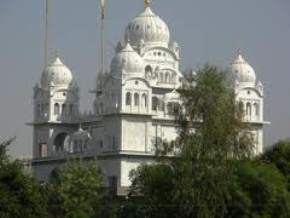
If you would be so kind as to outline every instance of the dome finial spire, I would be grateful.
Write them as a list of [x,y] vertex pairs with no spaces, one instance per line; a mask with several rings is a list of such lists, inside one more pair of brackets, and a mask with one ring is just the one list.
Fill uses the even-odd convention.
[[144,0],[145,8],[149,7],[152,1],[153,0]]
[[54,57],[55,59],[59,58],[59,50],[56,48],[54,51]]
[[239,48],[237,50],[237,55],[240,56],[242,55],[242,50],[243,49]]

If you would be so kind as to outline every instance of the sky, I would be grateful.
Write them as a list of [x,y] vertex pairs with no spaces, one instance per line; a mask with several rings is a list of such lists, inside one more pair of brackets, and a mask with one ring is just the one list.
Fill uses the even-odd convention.
[[[265,87],[265,120],[272,122],[265,129],[265,145],[270,145],[278,140],[290,137],[290,4],[289,0],[161,0],[154,0],[152,6],[153,11],[161,17],[169,26],[171,33],[171,39],[177,41],[181,47],[182,57],[181,70],[191,68],[195,69],[206,63],[216,64],[222,67],[226,67],[233,61],[237,48],[241,50],[246,59],[255,69],[258,79],[262,81]],[[32,121],[32,106],[33,87],[40,79],[44,64],[44,0],[0,0],[0,141],[16,136],[16,140],[10,148],[10,154],[14,157],[31,156],[32,148],[32,127],[25,124]],[[56,50],[60,56],[73,72],[81,88],[81,98],[82,110],[90,110],[93,98],[89,91],[95,88],[95,81],[98,69],[100,32],[99,21],[100,16],[99,5],[99,0],[51,0],[50,34],[50,58]],[[143,0],[107,0],[106,27],[106,60],[108,66],[114,53],[113,49],[117,42],[123,39],[126,24],[144,9]]]

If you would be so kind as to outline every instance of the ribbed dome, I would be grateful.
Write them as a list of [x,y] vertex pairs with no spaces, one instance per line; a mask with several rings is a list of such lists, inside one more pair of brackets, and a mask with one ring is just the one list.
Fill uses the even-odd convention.
[[72,84],[73,80],[73,78],[72,73],[68,67],[63,64],[59,57],[56,57],[54,61],[48,66],[47,67],[44,71],[41,78],[41,84],[42,88],[47,88],[50,86],[69,86]]
[[237,57],[235,60],[231,65],[231,71],[232,75],[237,82],[242,83],[251,83],[255,84],[256,82],[256,74],[254,70],[247,62],[240,53]]
[[170,34],[169,29],[166,23],[158,16],[153,13],[150,7],[146,7],[145,11],[133,19],[129,24],[126,29],[125,36],[125,41],[130,41],[130,43],[134,46],[138,46],[142,40],[145,43],[151,43],[156,44],[158,43],[164,45],[168,45],[168,44],[170,40]]
[[144,72],[144,63],[142,59],[139,54],[135,51],[134,50],[128,42],[125,47],[119,52],[116,54],[111,63],[111,72],[114,73],[122,73],[122,71],[125,71],[125,73],[140,73]]

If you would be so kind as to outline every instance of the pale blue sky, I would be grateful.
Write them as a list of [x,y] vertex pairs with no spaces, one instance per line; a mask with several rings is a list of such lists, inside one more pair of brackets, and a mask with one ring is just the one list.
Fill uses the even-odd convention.
[[[266,92],[265,101],[265,119],[273,123],[266,128],[265,135],[266,144],[270,144],[280,138],[286,138],[290,136],[290,37],[290,0],[162,0],[155,0],[152,7],[155,12],[167,22],[171,31],[171,38],[177,41],[182,49],[182,69],[199,66],[207,62],[216,64],[226,67],[232,60],[237,49],[241,48],[246,58],[252,65],[256,71],[258,78],[264,83]],[[15,156],[31,154],[32,146],[32,129],[24,124],[32,120],[32,87],[39,81],[43,67],[43,47],[44,0],[0,0],[0,72],[1,76],[0,85],[0,138],[8,138],[17,135],[17,140],[11,148],[11,153]],[[97,21],[99,15],[98,6],[98,0],[51,0],[53,8],[52,17],[51,47],[58,49],[61,56],[65,62],[73,71],[81,88],[82,108],[88,108],[91,104],[92,97],[88,93],[89,89],[93,89],[97,70],[98,61],[97,43],[99,36]],[[143,0],[108,0],[107,21],[107,52],[109,59],[113,53],[113,45],[123,37],[124,30],[129,21],[136,15],[143,10]]]

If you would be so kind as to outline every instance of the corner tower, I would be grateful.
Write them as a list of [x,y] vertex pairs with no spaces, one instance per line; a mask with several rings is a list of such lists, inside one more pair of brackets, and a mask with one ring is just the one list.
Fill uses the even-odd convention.
[[65,144],[68,136],[75,128],[75,121],[78,117],[79,113],[79,89],[73,78],[72,73],[68,67],[63,64],[59,57],[56,57],[45,69],[42,74],[40,85],[38,83],[34,88],[34,94],[33,98],[34,106],[34,120],[33,122],[34,132],[33,158],[38,158],[50,156],[54,154],[63,152],[66,146]]
[[244,112],[244,122],[248,123],[250,127],[250,131],[252,134],[255,146],[253,151],[254,155],[260,155],[263,151],[263,129],[264,125],[268,123],[264,121],[263,115],[264,111],[264,90],[262,82],[257,80],[256,73],[250,64],[244,58],[240,51],[239,51],[235,59],[230,67],[231,79],[232,80],[236,95],[236,98],[242,108]]

